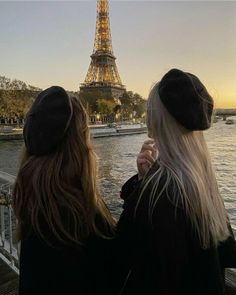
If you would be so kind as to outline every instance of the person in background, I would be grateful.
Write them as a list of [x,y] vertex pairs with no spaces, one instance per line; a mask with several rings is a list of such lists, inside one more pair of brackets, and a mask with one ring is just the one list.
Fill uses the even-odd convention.
[[13,195],[13,206],[18,222],[19,237],[21,241],[19,295],[55,294],[110,294],[108,278],[108,270],[106,266],[106,240],[112,238],[114,227],[114,222],[109,212],[99,194],[96,181],[97,177],[96,156],[91,146],[87,115],[80,101],[68,95],[64,89],[58,86],[53,86],[40,93],[34,102],[27,116],[23,132],[25,145],[18,173],[16,178]]
[[145,142],[137,159],[138,174],[129,179],[122,188],[121,196],[124,200],[124,208],[117,226],[117,242],[122,253],[119,265],[121,275],[125,273],[119,294],[136,294],[181,295],[185,294],[198,295],[220,295],[225,294],[225,287],[224,268],[231,267],[236,267],[236,245],[222,198],[220,194],[203,131],[210,127],[213,108],[213,100],[205,87],[195,75],[176,69],[172,69],[153,87],[148,98],[147,115],[148,132],[150,139]]

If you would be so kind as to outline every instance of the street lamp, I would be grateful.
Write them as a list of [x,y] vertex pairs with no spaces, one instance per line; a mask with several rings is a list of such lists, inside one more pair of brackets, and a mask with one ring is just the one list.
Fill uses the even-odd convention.
[[[96,114],[96,121],[101,121],[100,120],[101,116],[99,115],[101,114]],[[96,122],[96,123],[97,123],[98,122]]]

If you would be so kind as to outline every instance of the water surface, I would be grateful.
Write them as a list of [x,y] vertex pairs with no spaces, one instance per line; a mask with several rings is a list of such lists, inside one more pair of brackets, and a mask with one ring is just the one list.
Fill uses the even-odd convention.
[[[122,185],[129,177],[136,173],[136,157],[144,140],[148,137],[145,133],[138,135],[118,137],[98,138],[93,140],[95,150],[99,157],[99,177],[101,185],[101,190],[105,200],[114,216],[118,217],[122,209],[122,201],[119,197],[119,193]],[[212,162],[215,167],[219,187],[232,223],[236,230],[236,124],[232,125],[227,125],[222,121],[214,124],[212,128],[204,133],[209,147],[212,158]],[[11,174],[16,174],[19,156],[22,143],[21,141],[9,141],[7,142],[0,142],[0,170],[7,172]]]

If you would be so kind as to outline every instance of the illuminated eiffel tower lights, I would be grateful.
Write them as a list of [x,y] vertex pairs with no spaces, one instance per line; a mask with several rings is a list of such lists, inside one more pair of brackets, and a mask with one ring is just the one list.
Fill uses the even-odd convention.
[[125,92],[125,88],[121,81],[115,61],[116,59],[113,53],[111,35],[110,28],[109,11],[109,7],[108,0],[97,0],[97,10],[96,31],[95,36],[94,47],[93,52],[91,56],[91,62],[84,82],[80,88],[81,92],[100,92],[108,94],[115,98],[120,97]]

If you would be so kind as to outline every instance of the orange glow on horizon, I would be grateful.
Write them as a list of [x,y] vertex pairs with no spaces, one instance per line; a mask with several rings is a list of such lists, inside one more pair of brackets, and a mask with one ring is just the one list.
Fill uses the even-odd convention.
[[[232,109],[236,109],[236,95],[236,91],[228,91],[228,93],[223,95],[215,90],[216,91],[209,91],[211,94],[214,100],[215,108],[221,108]],[[139,93],[145,99],[149,98],[148,97],[149,91],[145,90],[147,89],[139,88],[137,86],[137,89],[131,91]],[[235,93],[235,94],[231,94],[231,93]],[[132,89],[127,89],[130,90]]]

